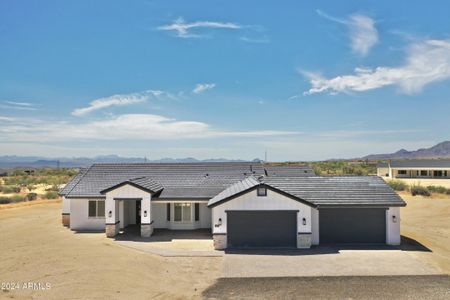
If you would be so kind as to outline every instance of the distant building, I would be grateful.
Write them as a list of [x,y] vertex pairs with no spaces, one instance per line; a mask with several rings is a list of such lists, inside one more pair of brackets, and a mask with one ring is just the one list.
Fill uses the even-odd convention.
[[393,160],[386,163],[379,163],[377,166],[377,175],[383,177],[401,179],[450,179],[450,159],[419,159],[415,160]]

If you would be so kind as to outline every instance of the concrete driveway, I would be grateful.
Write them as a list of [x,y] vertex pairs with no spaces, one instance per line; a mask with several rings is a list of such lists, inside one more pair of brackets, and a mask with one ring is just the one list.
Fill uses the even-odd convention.
[[397,249],[385,249],[369,250],[365,249],[347,250],[323,247],[309,250],[287,250],[281,251],[267,250],[253,251],[249,250],[243,251],[228,251],[224,257],[222,273],[222,277],[228,278],[241,277],[274,277],[339,276],[367,276],[402,275],[429,275],[442,274],[442,272],[422,261],[414,255],[414,252],[404,251]]

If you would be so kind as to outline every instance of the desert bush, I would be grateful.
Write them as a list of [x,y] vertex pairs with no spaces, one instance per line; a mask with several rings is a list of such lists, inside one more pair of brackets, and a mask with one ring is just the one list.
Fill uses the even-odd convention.
[[26,198],[25,196],[21,195],[15,195],[11,196],[12,203],[13,202],[21,202],[25,200]]
[[440,193],[444,194],[448,192],[449,191],[446,187],[442,186],[428,186],[427,189],[431,192],[436,193]]
[[21,191],[21,187],[19,186],[3,186],[2,188],[2,192],[5,193],[19,193]]
[[54,199],[58,198],[58,193],[54,191],[49,191],[45,193],[44,196],[45,199]]
[[29,201],[32,201],[37,199],[37,194],[35,193],[29,193],[26,195],[26,199]]
[[431,196],[431,192],[425,187],[417,185],[415,185],[410,188],[410,189],[412,196],[420,195],[423,196]]
[[31,191],[35,189],[35,186],[30,184],[31,185],[27,185],[28,192],[29,191]]
[[4,196],[0,197],[0,204],[8,204],[12,202],[11,198],[9,197],[2,197]]
[[47,191],[53,191],[58,192],[59,190],[59,189],[58,185],[55,184],[50,187],[45,190]]
[[391,188],[396,191],[403,191],[408,190],[408,185],[404,182],[400,180],[389,180],[388,183]]

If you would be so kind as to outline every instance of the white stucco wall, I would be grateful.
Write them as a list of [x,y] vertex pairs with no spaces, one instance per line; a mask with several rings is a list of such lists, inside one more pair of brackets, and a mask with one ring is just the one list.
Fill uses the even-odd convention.
[[[213,233],[226,233],[227,227],[227,216],[226,211],[229,210],[298,210],[297,219],[297,231],[300,233],[311,233],[311,227],[312,218],[311,207],[300,202],[287,197],[268,189],[267,190],[267,196],[257,196],[257,191],[255,190],[250,191],[238,197],[223,203],[212,208],[212,223]],[[214,226],[214,224],[218,224],[219,217],[222,219],[222,225],[218,227]],[[303,225],[302,219],[306,218],[306,225]]]
[[389,175],[389,168],[385,167],[387,168],[377,168],[377,176],[384,177],[390,176]]
[[312,222],[311,220],[312,230],[311,229],[312,234],[311,239],[312,245],[319,245],[320,240],[319,233],[319,210],[314,208],[312,208],[311,211],[311,216]]
[[70,213],[70,199],[68,199],[65,197],[63,197],[62,200],[62,212],[63,214],[67,214]]
[[167,219],[167,203],[154,203],[153,201],[152,206],[152,215],[154,223],[154,228],[167,228],[168,224]]
[[70,212],[71,216],[70,223],[70,228],[73,230],[105,230],[105,217],[88,217],[88,200],[99,200],[97,199],[70,199]]
[[[390,245],[399,245],[401,241],[400,232],[400,207],[390,207],[386,212],[386,243]],[[394,222],[394,215],[396,219],[396,222]]]
[[[200,201],[191,201],[187,200],[182,202],[176,201],[171,201],[171,221],[167,221],[167,203],[170,201],[162,201],[152,202],[152,207],[153,219],[155,228],[165,228],[175,230],[188,230],[204,228],[211,228],[211,210],[207,206],[207,201],[198,202]],[[174,217],[174,203],[191,203],[191,221],[187,222],[177,222],[173,221]],[[195,203],[199,203],[199,220],[195,222]]]

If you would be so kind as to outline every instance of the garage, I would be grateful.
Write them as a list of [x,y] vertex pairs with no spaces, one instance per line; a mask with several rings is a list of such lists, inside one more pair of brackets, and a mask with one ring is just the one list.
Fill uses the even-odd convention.
[[228,245],[230,247],[297,247],[297,211],[247,211],[227,211],[227,223]]
[[319,216],[320,244],[341,243],[352,243],[357,244],[361,243],[374,244],[386,244],[386,209],[382,208],[331,208],[329,209],[319,209]]

